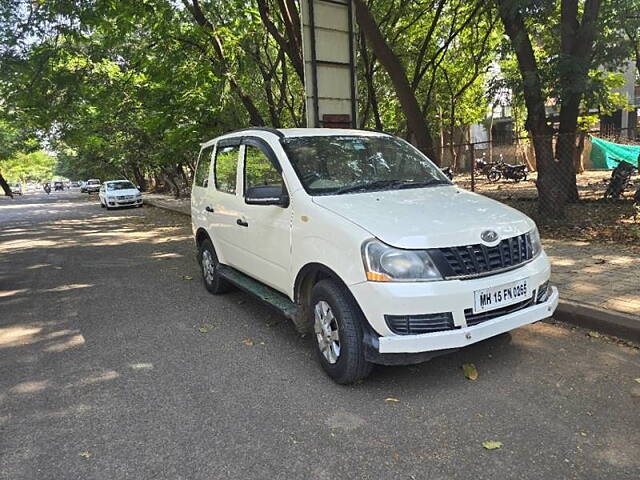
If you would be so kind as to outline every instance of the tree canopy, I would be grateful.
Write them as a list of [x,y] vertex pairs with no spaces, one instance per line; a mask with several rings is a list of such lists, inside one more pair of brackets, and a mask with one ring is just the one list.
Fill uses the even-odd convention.
[[[43,147],[56,152],[60,168],[68,177],[117,175],[131,178],[144,187],[150,181],[162,181],[178,191],[190,182],[200,142],[224,132],[252,125],[283,127],[304,126],[304,97],[299,2],[295,0],[71,0],[36,2],[5,0],[0,7],[0,134],[13,140],[3,143],[2,159]],[[440,154],[437,137],[463,140],[466,125],[483,120],[492,103],[492,88],[508,88],[526,115],[525,129],[533,135],[576,132],[581,113],[591,107],[612,108],[623,102],[609,94],[625,61],[638,56],[638,18],[628,14],[638,8],[638,0],[557,0],[496,0],[489,2],[478,0],[353,0],[359,28],[357,43],[360,126],[387,130],[406,137],[438,162]],[[548,98],[555,98],[563,119],[558,126],[543,111]],[[565,176],[568,185],[573,171],[568,168],[550,175]]]

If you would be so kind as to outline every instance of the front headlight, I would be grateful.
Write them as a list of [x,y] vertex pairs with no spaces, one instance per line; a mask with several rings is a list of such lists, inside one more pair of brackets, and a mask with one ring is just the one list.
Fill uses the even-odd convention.
[[441,280],[442,276],[426,251],[420,250],[408,250],[398,249],[387,245],[375,239],[364,242],[362,249],[366,275],[368,280],[380,282],[397,281],[426,281]]
[[532,257],[536,257],[542,250],[542,246],[540,236],[537,227],[533,227],[535,228],[529,232],[529,238],[531,243],[532,251]]

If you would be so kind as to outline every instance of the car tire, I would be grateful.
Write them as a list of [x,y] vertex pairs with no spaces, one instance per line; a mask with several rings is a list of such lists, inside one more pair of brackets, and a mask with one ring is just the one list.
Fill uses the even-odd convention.
[[206,239],[200,244],[198,257],[204,284],[207,290],[213,294],[220,294],[225,293],[231,290],[231,285],[227,281],[220,277],[218,270],[219,264],[218,258],[212,243],[210,239]]
[[351,384],[368,376],[374,366],[365,359],[363,340],[363,325],[366,320],[360,310],[352,296],[346,291],[344,286],[333,280],[322,280],[312,288],[310,304],[311,319],[314,331],[314,343],[319,360],[326,373],[338,384]]
[[105,208],[105,206],[103,202],[101,200],[100,204],[101,208]]

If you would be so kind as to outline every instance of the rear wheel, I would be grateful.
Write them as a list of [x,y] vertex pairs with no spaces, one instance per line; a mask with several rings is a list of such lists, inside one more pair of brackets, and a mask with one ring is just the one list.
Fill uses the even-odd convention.
[[355,302],[342,285],[332,280],[322,280],[314,286],[311,295],[311,307],[316,349],[320,363],[327,374],[336,382],[340,384],[349,384],[364,378],[371,372],[373,365],[365,360],[363,340],[363,322],[366,321]]
[[215,294],[225,293],[231,289],[231,285],[219,275],[219,264],[218,259],[211,241],[208,238],[202,241],[199,250],[199,261],[205,286],[210,293]]

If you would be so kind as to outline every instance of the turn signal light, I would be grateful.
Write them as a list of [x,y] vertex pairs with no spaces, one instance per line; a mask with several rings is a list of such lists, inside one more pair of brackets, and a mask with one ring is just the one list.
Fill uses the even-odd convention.
[[380,273],[374,272],[367,272],[366,274],[369,281],[383,282],[387,282],[391,281],[391,278],[386,275]]

